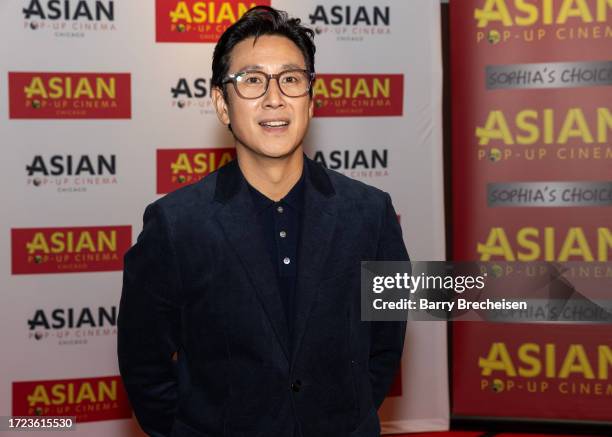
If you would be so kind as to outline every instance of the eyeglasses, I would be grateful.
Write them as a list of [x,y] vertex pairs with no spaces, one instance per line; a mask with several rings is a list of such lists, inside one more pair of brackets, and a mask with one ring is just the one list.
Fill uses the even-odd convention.
[[276,79],[280,90],[284,95],[291,98],[304,96],[309,93],[315,74],[302,69],[293,69],[280,72],[277,74],[267,74],[261,71],[243,71],[228,75],[223,84],[231,82],[240,97],[246,99],[256,99],[266,94],[271,79]]

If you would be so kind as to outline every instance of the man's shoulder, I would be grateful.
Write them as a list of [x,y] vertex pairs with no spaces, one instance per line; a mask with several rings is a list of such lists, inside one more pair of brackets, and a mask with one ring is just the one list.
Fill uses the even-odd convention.
[[170,218],[179,216],[183,214],[190,214],[196,211],[200,217],[211,213],[215,210],[209,206],[214,199],[215,188],[218,172],[215,171],[197,182],[180,188],[165,195],[157,200],[152,204],[163,210],[166,215]]
[[339,172],[323,167],[330,180],[339,199],[362,205],[370,205],[373,207],[382,206],[386,203],[387,193],[376,187],[367,184],[361,181],[353,179]]

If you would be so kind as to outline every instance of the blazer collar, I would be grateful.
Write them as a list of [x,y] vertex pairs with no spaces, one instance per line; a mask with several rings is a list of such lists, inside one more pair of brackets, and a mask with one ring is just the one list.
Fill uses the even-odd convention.
[[[225,204],[233,197],[239,193],[242,187],[246,182],[238,164],[237,158],[219,169],[216,183],[214,199],[218,202]],[[329,197],[336,194],[330,179],[325,170],[320,164],[316,163],[304,154],[304,168],[306,183],[316,189],[319,193],[325,197]]]

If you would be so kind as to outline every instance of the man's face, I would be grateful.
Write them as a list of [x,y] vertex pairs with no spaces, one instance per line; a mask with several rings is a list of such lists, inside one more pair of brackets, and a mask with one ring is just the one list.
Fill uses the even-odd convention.
[[[269,84],[266,94],[256,99],[245,99],[240,97],[231,83],[226,84],[228,101],[223,100],[222,92],[214,88],[212,96],[219,118],[225,124],[231,123],[232,131],[238,144],[243,146],[252,153],[272,158],[280,158],[290,155],[301,145],[313,113],[313,103],[309,95],[298,97],[287,97],[280,91],[277,80],[273,79]],[[254,38],[249,38],[242,41],[233,48],[230,57],[229,73],[231,74],[247,70],[258,70],[268,74],[276,74],[289,69],[306,69],[304,57],[298,47],[289,38],[273,35],[260,36],[254,46]],[[287,122],[282,126],[274,126],[269,123],[280,122]]]

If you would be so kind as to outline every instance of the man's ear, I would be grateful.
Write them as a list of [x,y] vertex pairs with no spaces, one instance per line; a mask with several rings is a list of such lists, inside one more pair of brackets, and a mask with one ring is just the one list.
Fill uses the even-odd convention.
[[227,103],[224,98],[223,91],[217,87],[213,87],[211,91],[211,96],[212,102],[216,112],[218,119],[225,125],[229,125],[230,121]]

